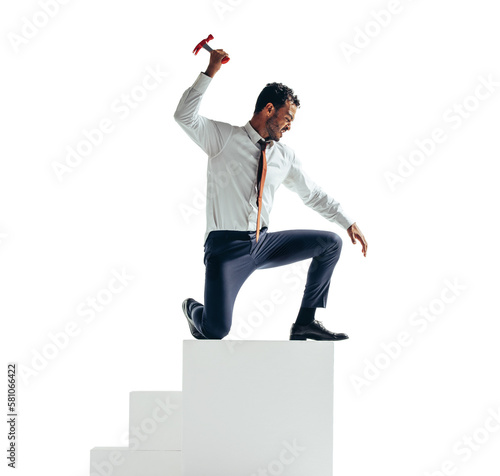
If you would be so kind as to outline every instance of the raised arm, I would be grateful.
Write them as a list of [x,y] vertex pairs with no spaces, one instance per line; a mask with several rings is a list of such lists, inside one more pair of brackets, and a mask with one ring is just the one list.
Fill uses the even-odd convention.
[[199,115],[199,110],[203,96],[214,76],[220,68],[222,59],[227,55],[223,50],[213,50],[210,54],[210,60],[208,68],[204,73],[200,73],[194,84],[185,91],[180,100],[174,115],[175,120],[194,142],[198,145],[206,152],[209,157],[217,155],[223,148],[232,131],[232,127],[230,124],[209,119],[203,116]]

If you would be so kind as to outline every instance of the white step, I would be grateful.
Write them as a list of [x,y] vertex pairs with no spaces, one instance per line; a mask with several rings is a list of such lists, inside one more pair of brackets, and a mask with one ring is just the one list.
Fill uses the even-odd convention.
[[125,447],[96,447],[91,450],[90,457],[90,476],[182,476],[181,466],[182,462],[181,457],[181,451],[149,451],[143,450],[135,451]]
[[130,392],[129,403],[129,448],[136,450],[182,450],[182,391],[134,391]]
[[250,476],[264,474],[285,474],[289,476],[332,476],[333,450],[333,367],[334,343],[330,341],[242,341],[220,340],[184,340],[183,347],[183,444],[182,452],[183,476]]

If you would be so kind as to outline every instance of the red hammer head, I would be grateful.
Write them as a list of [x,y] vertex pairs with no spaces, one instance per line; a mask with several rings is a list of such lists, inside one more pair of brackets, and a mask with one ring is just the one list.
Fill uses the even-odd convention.
[[206,39],[205,39],[198,43],[198,45],[194,48],[193,53],[196,55],[203,46],[211,40],[215,38],[210,34],[209,35]]
[[[208,37],[197,44],[193,51],[193,52],[196,56],[197,54],[201,48],[203,48],[210,52],[212,49],[209,45],[208,47],[208,42],[214,38],[210,33]],[[223,64],[227,63],[230,59],[227,55],[222,59],[221,63]]]

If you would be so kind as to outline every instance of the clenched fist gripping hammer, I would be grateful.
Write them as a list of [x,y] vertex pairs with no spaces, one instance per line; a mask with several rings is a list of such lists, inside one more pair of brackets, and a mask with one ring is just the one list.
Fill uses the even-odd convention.
[[[203,48],[210,52],[213,50],[207,43],[211,40],[215,38],[210,34],[207,38],[198,43],[198,45],[194,48],[193,52],[196,56],[197,55],[200,49]],[[223,64],[227,63],[230,59],[227,55],[222,59],[221,63]]]

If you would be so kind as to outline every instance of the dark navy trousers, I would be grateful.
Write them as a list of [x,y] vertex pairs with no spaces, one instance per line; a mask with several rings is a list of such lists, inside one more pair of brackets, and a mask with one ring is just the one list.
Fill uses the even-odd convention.
[[205,243],[204,263],[206,268],[205,281],[204,304],[192,309],[191,316],[197,328],[209,339],[221,339],[229,333],[231,327],[234,302],[241,287],[247,278],[257,269],[271,268],[285,265],[310,258],[312,259],[308,272],[301,306],[310,308],[325,307],[332,274],[341,252],[342,242],[340,236],[333,232],[317,230],[289,230],[269,233],[265,226],[260,232],[258,244],[256,241],[256,232],[236,231],[213,231],[209,234]]

